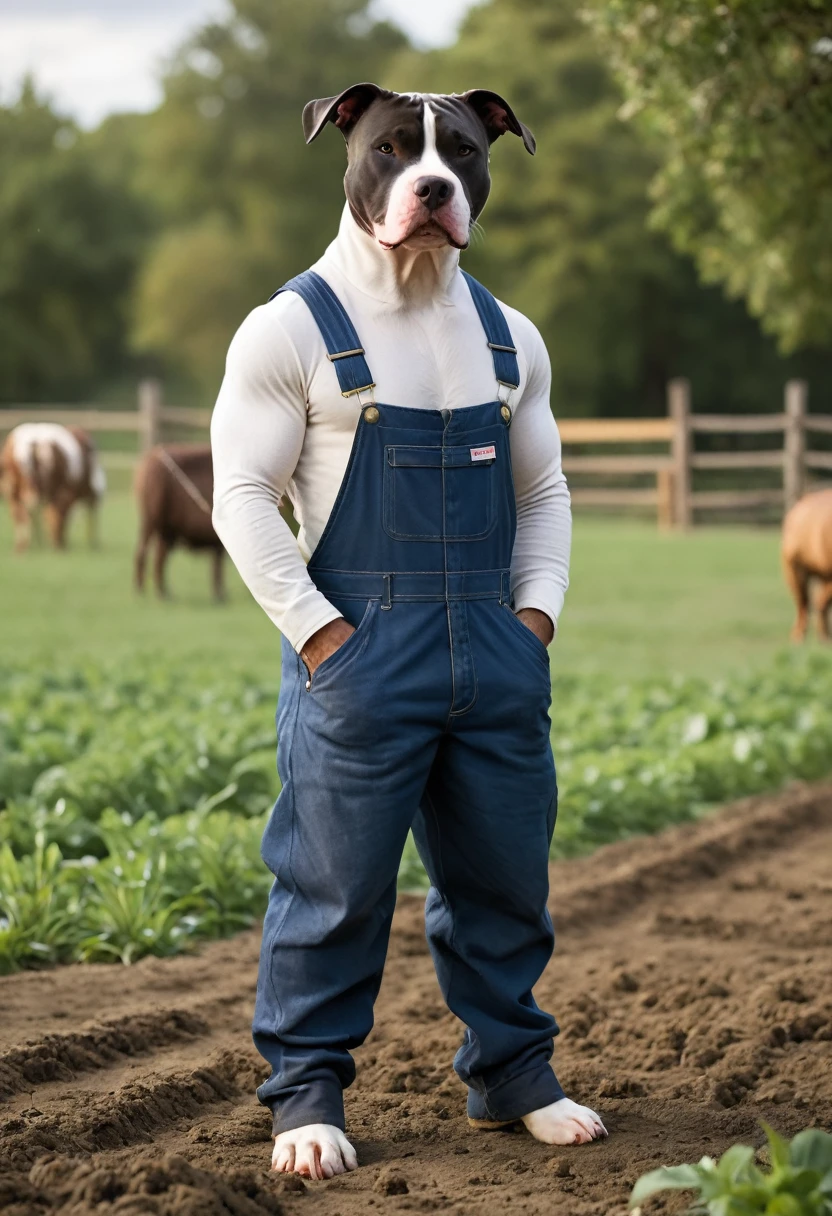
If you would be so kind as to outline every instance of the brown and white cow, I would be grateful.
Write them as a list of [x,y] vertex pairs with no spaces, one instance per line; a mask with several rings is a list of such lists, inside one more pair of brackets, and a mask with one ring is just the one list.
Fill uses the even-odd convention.
[[91,438],[82,429],[53,423],[24,423],[13,429],[7,437],[0,453],[0,489],[8,498],[14,526],[16,551],[24,552],[31,542],[33,527],[38,532],[39,510],[45,515],[51,541],[58,550],[66,547],[66,527],[70,510],[76,502],[85,502],[88,508],[88,533],[91,546],[97,544],[97,509],[106,488],[106,478]]
[[208,445],[165,445],[153,448],[143,457],[136,471],[135,485],[140,519],[139,539],[135,556],[135,584],[138,591],[144,590],[146,560],[151,542],[155,540],[154,580],[158,596],[167,598],[165,568],[171,549],[179,544],[191,549],[211,551],[213,559],[213,590],[216,601],[224,600],[223,569],[224,548],[212,524],[213,470],[211,450]]
[[804,495],[786,515],[783,526],[782,555],[785,578],[797,604],[797,618],[792,631],[792,638],[799,642],[805,638],[808,622],[810,599],[810,585],[813,581],[819,584],[815,599],[818,633],[821,638],[828,640],[830,636],[828,613],[832,599],[832,488]]

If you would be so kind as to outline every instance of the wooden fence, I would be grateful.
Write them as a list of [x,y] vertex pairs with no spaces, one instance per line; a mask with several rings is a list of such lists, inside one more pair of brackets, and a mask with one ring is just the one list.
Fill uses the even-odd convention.
[[[807,385],[802,381],[787,382],[782,413],[721,415],[699,414],[692,411],[690,384],[678,378],[668,383],[668,411],[666,417],[621,419],[559,419],[559,427],[564,449],[563,465],[571,484],[574,505],[655,511],[660,527],[686,529],[711,510],[725,513],[788,509],[808,489],[814,488],[813,474],[832,474],[832,443],[827,450],[813,450],[808,441],[810,435],[832,436],[832,416],[807,413]],[[135,451],[101,451],[105,467],[131,469],[140,453],[169,437],[170,430],[200,432],[204,441],[210,422],[210,411],[165,405],[159,381],[145,380],[139,386],[137,411],[107,411],[95,408],[51,407],[0,407],[0,435],[25,421],[49,421],[78,426],[89,431],[136,434]],[[775,470],[781,485],[704,490],[695,486],[696,475],[728,471],[740,473]],[[696,436],[727,436],[740,442],[721,450],[697,450]],[[748,450],[745,437],[760,434],[782,435],[782,447]],[[596,484],[583,484],[585,477],[596,478]]]
[[106,410],[94,407],[52,406],[20,406],[0,407],[0,436],[22,423],[31,422],[52,422],[79,427],[91,433],[132,434],[137,436],[136,450],[131,451],[106,449],[100,452],[102,462],[109,468],[133,468],[139,455],[165,439],[169,428],[199,431],[206,435],[210,425],[211,411],[166,405],[163,401],[161,383],[155,380],[144,380],[139,384],[136,411],[122,410]]
[[[559,428],[564,451],[562,464],[569,479],[575,474],[594,476],[613,481],[612,486],[595,486],[573,485],[571,491],[573,504],[627,509],[638,508],[655,509],[661,527],[672,528],[674,520],[674,472],[676,468],[676,428],[673,418],[642,419],[560,419]],[[609,454],[590,454],[574,452],[569,449],[604,446],[640,447],[660,444],[668,448],[668,452],[655,454],[635,451]],[[646,477],[654,481],[654,486],[637,488],[615,486],[614,478],[630,479]]]
[[[785,387],[783,413],[719,415],[693,413],[689,381],[679,378],[668,383],[668,413],[664,419],[560,419],[559,426],[564,449],[563,465],[568,476],[589,474],[605,478],[655,478],[654,485],[643,488],[572,486],[573,503],[621,508],[655,508],[660,527],[687,529],[709,511],[749,513],[765,509],[788,510],[803,493],[820,485],[814,474],[832,474],[832,450],[814,450],[809,443],[810,435],[832,435],[832,415],[809,414],[807,386],[804,381],[789,381]],[[727,489],[695,488],[695,473],[743,473],[775,470],[780,486],[731,487]],[[632,451],[628,454],[577,454],[574,447],[608,445],[642,448],[661,444],[665,451],[655,454]],[[782,436],[782,446],[749,450],[744,437],[765,434]],[[696,440],[698,435],[730,437],[731,445],[719,450],[698,450]]]

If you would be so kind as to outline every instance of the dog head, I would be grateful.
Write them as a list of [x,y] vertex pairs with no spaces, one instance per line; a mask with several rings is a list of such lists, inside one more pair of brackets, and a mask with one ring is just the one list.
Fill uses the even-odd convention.
[[490,190],[489,147],[505,131],[520,136],[529,154],[535,151],[534,137],[501,96],[485,89],[450,95],[393,93],[369,82],[352,86],[335,97],[310,101],[303,110],[303,131],[309,144],[329,122],[340,128],[347,142],[348,164],[345,181],[346,197],[356,222],[384,248],[430,249],[449,244],[462,250],[468,245],[471,227],[485,205]]

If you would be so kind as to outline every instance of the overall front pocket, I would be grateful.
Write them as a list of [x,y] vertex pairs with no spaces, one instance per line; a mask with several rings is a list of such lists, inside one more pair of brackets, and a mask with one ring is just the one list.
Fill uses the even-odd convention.
[[512,627],[522,641],[533,650],[539,660],[548,672],[550,665],[550,656],[547,648],[536,634],[520,619],[512,608],[506,604],[502,608],[508,614]]
[[330,655],[319,664],[309,679],[309,690],[315,690],[333,674],[340,670],[365,649],[379,605],[379,601],[370,599],[368,602],[362,618],[352,634]]
[[496,446],[492,443],[479,446],[468,445],[451,447],[389,446],[385,447],[383,522],[385,531],[392,539],[416,541],[471,541],[485,539],[496,525],[494,481],[495,474]]

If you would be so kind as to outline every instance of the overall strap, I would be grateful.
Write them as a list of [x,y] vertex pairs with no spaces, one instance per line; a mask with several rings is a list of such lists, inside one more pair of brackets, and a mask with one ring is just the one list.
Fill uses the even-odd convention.
[[519,387],[520,380],[516,349],[504,315],[491,293],[469,274],[463,270],[461,271],[467,283],[486,335],[488,345],[492,352],[495,374],[497,382],[507,387],[515,389]]
[[334,365],[343,396],[348,397],[365,389],[369,390],[375,387],[357,334],[349,317],[335,293],[322,277],[313,271],[307,270],[289,281],[269,298],[273,299],[283,291],[292,291],[300,295],[308,307],[320,331],[328,352],[327,357]]

